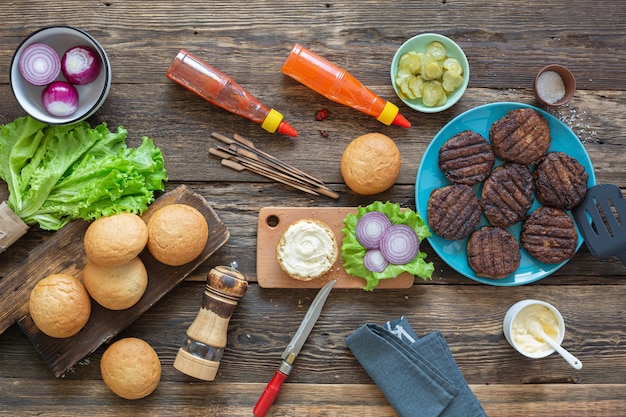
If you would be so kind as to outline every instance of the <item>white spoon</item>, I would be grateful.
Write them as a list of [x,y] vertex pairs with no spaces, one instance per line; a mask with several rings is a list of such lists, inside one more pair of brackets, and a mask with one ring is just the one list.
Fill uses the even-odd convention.
[[569,352],[558,344],[551,338],[544,333],[543,328],[538,320],[530,321],[528,329],[530,333],[537,337],[542,339],[548,344],[568,362],[574,369],[578,370],[582,369],[582,362]]

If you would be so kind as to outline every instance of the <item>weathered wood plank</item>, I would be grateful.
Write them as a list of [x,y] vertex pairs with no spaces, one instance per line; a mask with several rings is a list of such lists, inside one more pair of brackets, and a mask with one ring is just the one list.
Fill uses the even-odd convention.
[[[539,295],[537,286],[505,288],[481,286],[417,285],[409,289],[367,292],[360,290],[333,290],[320,319],[297,360],[289,380],[294,383],[338,384],[367,383],[369,378],[348,349],[344,339],[361,325],[370,322],[380,323],[405,315],[421,336],[438,329],[442,331],[459,366],[468,382],[472,384],[522,384],[548,382],[562,382],[590,385],[607,383],[622,384],[626,370],[626,350],[621,341],[626,338],[626,330],[621,324],[622,311],[618,308],[599,310],[599,306],[584,300],[603,300],[603,305],[619,306],[626,295],[625,286],[545,286]],[[317,291],[264,289],[252,284],[235,311],[229,328],[227,349],[221,362],[218,380],[222,382],[268,382],[280,360],[280,355],[298,326]],[[575,371],[557,354],[541,360],[527,360],[509,346],[502,333],[502,320],[509,306],[522,299],[536,297],[556,305],[564,316],[567,325],[564,345],[581,359],[584,365],[582,371]],[[200,306],[204,283],[184,282],[118,336],[142,337],[153,345],[162,360],[164,381],[191,381],[172,367],[177,350]],[[0,338],[0,356],[25,365],[17,367],[0,366],[0,378],[46,378],[51,370],[31,364],[38,357],[19,333],[10,328],[7,338]],[[99,359],[106,346],[102,347],[64,375],[63,379],[99,379]],[[453,311],[452,306],[463,307]]]
[[[29,31],[58,22],[87,29],[103,44],[112,60],[114,84],[107,102],[90,122],[127,127],[131,147],[144,135],[150,136],[164,153],[169,174],[168,191],[184,184],[205,198],[231,232],[231,239],[176,288],[119,335],[142,337],[154,346],[163,364],[163,379],[155,394],[133,403],[117,398],[103,385],[98,368],[104,345],[57,379],[17,325],[0,335],[0,415],[178,415],[247,416],[278,365],[282,350],[296,329],[316,291],[264,289],[256,285],[256,223],[259,209],[268,206],[319,207],[331,205],[350,207],[388,199],[414,209],[415,177],[425,150],[433,136],[455,116],[485,103],[512,101],[535,104],[530,90],[536,70],[554,61],[571,67],[579,85],[571,105],[550,111],[576,133],[590,155],[599,182],[612,182],[626,190],[623,130],[626,125],[626,82],[623,65],[626,60],[626,8],[621,0],[528,1],[512,4],[500,0],[423,2],[363,0],[358,2],[264,1],[259,2],[217,1],[158,2],[101,0],[43,2],[15,0],[4,5],[0,41],[0,125],[24,115],[11,94],[8,71],[13,51]],[[417,281],[410,289],[377,291],[334,290],[270,416],[396,416],[395,412],[349,351],[343,339],[360,325],[406,315],[419,334],[441,329],[461,370],[489,416],[623,416],[626,359],[623,299],[626,295],[625,268],[618,259],[594,259],[584,245],[571,262],[549,277],[524,287],[502,288],[479,284],[452,271],[425,242],[423,248],[436,266],[432,282]],[[471,64],[471,81],[462,101],[448,110],[437,114],[417,114],[401,104],[390,84],[389,66],[395,49],[413,34],[430,31],[449,35],[463,47]],[[214,265],[227,265],[235,259],[252,284],[232,317],[227,348],[215,383],[198,383],[172,367],[179,344],[200,306],[206,274]],[[205,102],[166,79],[165,72],[176,52],[184,46],[230,75],[269,106],[279,109],[301,134],[294,140],[263,132],[260,127]],[[282,74],[279,70],[294,42],[300,42],[349,70],[380,96],[400,105],[401,112],[414,124],[411,129],[384,126],[369,116],[332,102]],[[508,306],[523,298],[538,298],[555,304],[565,316],[567,327],[564,345],[584,362],[582,371],[574,371],[556,354],[542,360],[527,360],[509,347],[502,334],[502,320]],[[228,170],[208,155],[212,131],[242,134],[270,153],[324,180],[340,194],[340,199],[314,198],[257,176]],[[369,131],[381,131],[396,140],[404,161],[396,186],[378,196],[357,196],[345,187],[339,171],[340,154],[351,139]],[[0,280],[42,243],[54,234],[34,228],[0,257]],[[326,107],[331,116],[321,123],[314,120],[314,113]],[[0,183],[0,200],[8,197],[5,185]],[[320,128],[330,133],[326,140],[319,134]]]
[[[419,32],[438,32],[456,39],[468,54],[473,70],[471,87],[518,88],[531,84],[535,71],[554,60],[572,67],[582,89],[624,89],[614,84],[620,77],[626,52],[622,47],[626,42],[626,12],[620,0],[604,0],[599,3],[577,0],[563,5],[547,4],[539,0],[528,1],[521,7],[496,0],[484,1],[478,6],[468,1],[415,2],[406,0],[390,2],[367,0],[358,3],[297,1],[247,3],[243,8],[236,2],[220,1],[159,2],[143,8],[140,2],[108,1],[85,1],[71,5],[72,14],[66,6],[44,4],[34,8],[32,1],[12,1],[4,13],[7,24],[0,29],[0,53],[9,56],[23,37],[36,28],[58,22],[62,14],[64,23],[82,27],[91,32],[103,43],[114,60],[114,79],[118,82],[165,82],[162,74],[180,46],[206,51],[216,66],[240,80],[255,79],[251,85],[274,84],[281,79],[279,68],[293,43],[297,41],[309,45],[332,60],[356,71],[367,84],[374,85],[378,76],[388,74],[388,65],[395,50],[404,40]],[[259,65],[275,69],[260,77],[255,77]],[[378,11],[387,6],[390,10],[389,18],[381,19]],[[7,82],[7,72],[0,67],[0,82]],[[602,69],[590,64],[602,61]]]
[[[181,386],[175,383],[161,383],[157,392],[166,392],[172,397],[155,396],[133,402],[139,407],[131,407],[115,398],[100,381],[53,381],[49,384],[30,386],[19,380],[1,380],[0,415],[12,416],[16,413],[23,416],[49,413],[59,417],[75,415],[57,394],[70,389],[81,404],[82,415],[117,416],[132,409],[132,415],[143,416],[157,415],[162,416],[208,416],[216,417],[249,416],[258,396],[264,388],[263,384],[230,383],[226,384],[197,383]],[[554,417],[570,416],[591,417],[621,417],[620,411],[626,407],[622,386],[607,384],[588,386],[563,384],[515,385],[504,384],[500,385],[470,385],[489,417],[522,417],[532,415],[545,415],[546,410]],[[396,413],[374,384],[300,384],[286,383],[268,416],[299,416],[304,415],[350,417],[354,416],[373,417],[395,417]],[[21,397],[26,397],[29,401],[15,401]],[[513,405],[510,401],[511,397],[517,399]],[[111,403],[119,403],[113,408]]]

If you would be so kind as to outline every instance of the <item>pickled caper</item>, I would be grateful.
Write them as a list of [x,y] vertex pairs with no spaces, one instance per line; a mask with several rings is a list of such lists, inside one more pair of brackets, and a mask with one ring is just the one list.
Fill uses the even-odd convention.
[[[397,83],[398,89],[401,95],[410,100],[416,99],[417,97],[409,87],[409,79],[411,78],[404,78],[406,79],[402,79],[400,83]],[[415,76],[410,76],[413,77]]]
[[443,44],[437,41],[432,41],[434,42],[429,43],[426,48],[426,53],[430,54],[431,55],[438,61],[442,61],[446,58],[447,54],[446,50]]
[[422,77],[426,80],[436,80],[441,78],[443,74],[443,68],[435,61],[430,62],[422,68]]
[[418,72],[420,68],[420,61],[419,56],[417,52],[411,51],[401,57],[399,61],[399,70],[406,70],[414,74]]
[[455,72],[447,70],[443,75],[443,79],[442,86],[445,91],[449,93],[455,90],[463,84],[463,77]]
[[424,82],[422,89],[422,101],[425,106],[430,107],[434,107],[438,105],[442,98],[446,99],[446,95],[442,87],[440,82],[435,80],[434,80]]
[[416,98],[421,98],[423,93],[422,92],[422,88],[424,83],[424,79],[420,76],[415,76],[411,78],[410,78],[408,82],[408,86],[411,91],[412,91]]
[[458,75],[462,75],[463,73],[463,69],[459,62],[454,58],[447,58],[443,61],[442,66],[445,70],[457,73]]

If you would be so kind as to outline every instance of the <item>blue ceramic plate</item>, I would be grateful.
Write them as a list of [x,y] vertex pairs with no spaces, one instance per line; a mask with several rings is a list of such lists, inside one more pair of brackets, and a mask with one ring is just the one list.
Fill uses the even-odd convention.
[[[595,176],[589,156],[577,136],[559,120],[547,112],[527,104],[502,102],[484,105],[468,111],[456,117],[437,133],[425,151],[417,174],[415,195],[417,210],[428,225],[427,210],[428,199],[432,190],[451,184],[438,167],[438,153],[440,148],[448,139],[465,130],[472,130],[479,133],[488,140],[490,127],[493,123],[507,114],[510,110],[527,107],[533,108],[545,117],[549,124],[552,138],[549,151],[561,151],[578,160],[585,168],[589,176],[588,187],[595,185]],[[567,261],[560,264],[547,264],[537,261],[522,248],[520,267],[508,277],[496,280],[478,277],[469,266],[466,259],[466,247],[468,238],[452,242],[434,234],[427,239],[435,252],[452,268],[467,277],[482,283],[499,286],[516,286],[530,283],[548,276],[564,265]],[[521,228],[521,222],[507,229],[519,240]],[[483,214],[479,227],[490,224]],[[478,184],[473,188],[479,197],[482,184]],[[533,211],[541,205],[536,200],[529,212]],[[577,250],[582,245],[583,239],[579,232]],[[496,166],[503,163],[496,157]]]

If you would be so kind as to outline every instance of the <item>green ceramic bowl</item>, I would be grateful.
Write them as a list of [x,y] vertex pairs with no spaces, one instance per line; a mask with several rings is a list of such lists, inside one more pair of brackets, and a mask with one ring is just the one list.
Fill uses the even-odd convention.
[[[395,54],[392,61],[390,71],[391,81],[394,89],[399,98],[408,106],[415,110],[426,113],[433,113],[442,111],[448,109],[460,99],[466,90],[469,81],[470,73],[469,63],[462,49],[453,41],[449,38],[440,34],[430,33],[425,33],[413,37],[402,44]],[[427,45],[434,41],[442,42],[446,50],[446,56],[455,58],[463,68],[463,84],[449,95],[444,105],[435,107],[424,106],[421,98],[412,99],[408,99],[399,93],[395,80],[398,69],[398,62],[403,55],[411,51],[420,52],[425,52]]]

